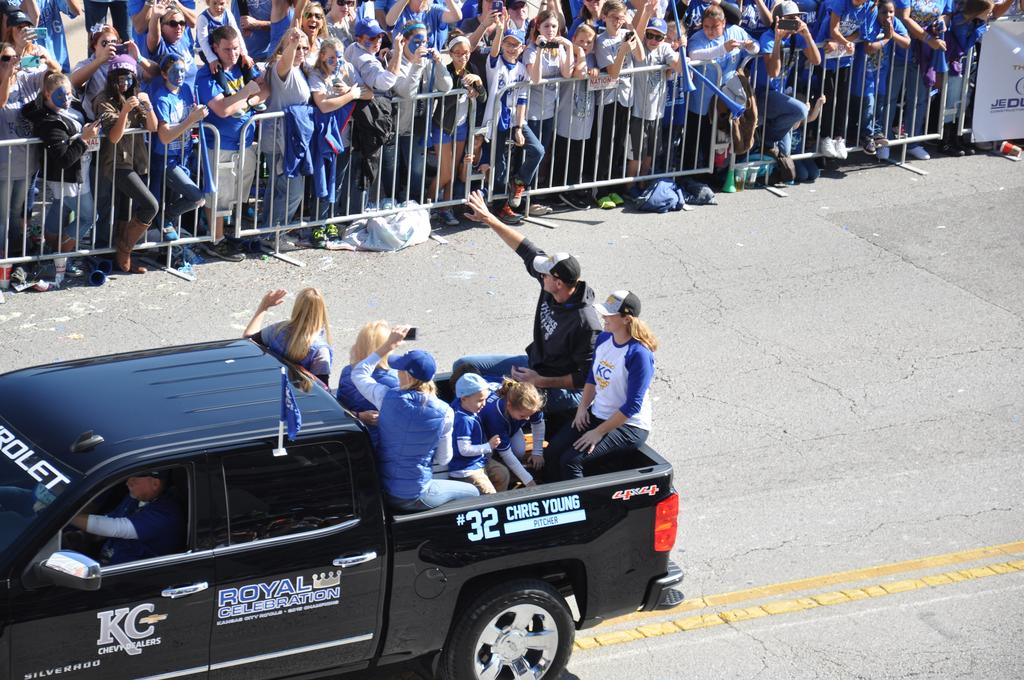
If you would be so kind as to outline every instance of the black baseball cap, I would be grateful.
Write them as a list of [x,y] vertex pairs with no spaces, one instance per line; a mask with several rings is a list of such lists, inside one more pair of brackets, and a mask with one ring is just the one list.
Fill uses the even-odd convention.
[[579,280],[581,273],[581,268],[576,258],[568,253],[561,252],[550,255],[541,255],[534,258],[533,267],[539,273],[548,274],[568,284],[574,284]]
[[140,477],[151,477],[166,482],[170,479],[170,470],[152,470],[150,471],[146,471],[140,472],[131,476]]
[[603,304],[596,304],[595,308],[602,316],[621,315],[628,315],[636,317],[640,316],[641,304],[639,298],[633,293],[627,290],[620,290],[612,292]]

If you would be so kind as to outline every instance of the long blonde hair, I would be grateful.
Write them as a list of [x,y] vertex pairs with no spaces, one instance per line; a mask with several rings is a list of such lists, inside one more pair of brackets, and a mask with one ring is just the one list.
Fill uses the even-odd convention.
[[628,322],[629,331],[632,338],[639,342],[652,352],[658,351],[658,341],[649,326],[642,320],[637,317],[629,315],[623,315]]
[[437,392],[436,385],[433,380],[427,381],[423,381],[416,378],[404,371],[400,371],[400,375],[403,374],[408,376],[409,383],[404,385],[400,384],[400,389],[416,391],[429,396],[436,396]]
[[533,384],[518,381],[505,377],[501,386],[497,391],[498,395],[506,400],[507,405],[526,410],[532,413],[539,411],[545,406],[545,398]]
[[[390,326],[386,320],[375,320],[367,323],[360,329],[355,342],[350,349],[349,358],[349,366],[354,366],[370,355],[386,341],[390,333]],[[385,370],[389,369],[387,355],[383,355],[377,366]]]
[[324,297],[318,289],[310,287],[299,292],[293,305],[291,318],[287,323],[288,342],[285,353],[286,357],[293,362],[300,363],[306,358],[313,342],[321,332],[325,333],[327,342],[333,344]]

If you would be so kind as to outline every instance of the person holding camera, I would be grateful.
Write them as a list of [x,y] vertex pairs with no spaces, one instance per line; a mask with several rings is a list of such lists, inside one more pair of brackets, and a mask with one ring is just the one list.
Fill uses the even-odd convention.
[[765,107],[760,116],[764,124],[763,143],[767,153],[788,156],[792,153],[792,130],[799,121],[806,119],[809,110],[808,105],[786,94],[785,90],[794,72],[797,61],[797,50],[802,51],[807,65],[815,66],[821,63],[821,55],[797,4],[791,0],[785,0],[774,7],[772,28],[761,35],[759,42],[763,58],[756,61],[754,69],[753,88],[757,102]]
[[[132,264],[130,254],[137,240],[144,235],[159,211],[160,204],[149,188],[145,178],[149,173],[149,151],[147,135],[137,132],[126,134],[129,130],[141,128],[150,132],[157,131],[158,122],[147,92],[142,91],[137,74],[137,63],[129,55],[120,55],[111,61],[106,88],[92,103],[105,135],[101,142],[98,174],[100,182],[113,187],[116,198],[113,208],[118,221],[113,240],[116,250],[115,262],[123,272],[145,273],[146,269]],[[128,200],[132,208],[129,215]]]
[[[523,54],[522,60],[534,85],[530,89],[530,94],[527,112],[527,124],[545,149],[552,149],[555,129],[555,116],[561,87],[558,83],[545,81],[571,77],[574,53],[572,43],[560,34],[560,19],[556,12],[546,9],[538,13],[531,25],[529,44]],[[538,187],[550,186],[550,154],[540,167]],[[534,201],[530,210],[530,215],[542,215],[551,212],[550,208]]]
[[390,366],[398,371],[399,386],[395,389],[373,379],[373,372],[382,359],[401,344],[411,329],[407,326],[396,326],[378,349],[352,368],[351,378],[361,395],[377,409],[380,444],[376,451],[380,479],[388,505],[396,511],[415,511],[433,508],[448,502],[479,495],[479,491],[470,483],[432,477],[432,464],[446,465],[452,460],[452,438],[454,415],[452,408],[437,398],[433,380],[436,370],[435,359],[428,353],[419,349],[388,358]]
[[394,186],[391,194],[397,201],[414,200],[422,204],[426,198],[433,199],[433,195],[425,195],[425,182],[424,171],[426,163],[428,110],[437,105],[438,99],[414,99],[419,93],[432,91],[446,93],[452,89],[453,83],[450,73],[444,66],[440,52],[429,45],[427,27],[418,20],[402,27],[401,33],[404,37],[403,57],[393,92],[398,98],[395,122],[396,141],[392,148],[385,147],[383,176],[386,183],[394,176]]

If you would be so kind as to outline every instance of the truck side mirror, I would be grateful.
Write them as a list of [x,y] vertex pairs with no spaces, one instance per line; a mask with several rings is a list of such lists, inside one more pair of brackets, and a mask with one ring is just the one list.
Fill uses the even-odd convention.
[[35,575],[41,582],[79,590],[93,591],[100,589],[101,579],[101,571],[99,563],[87,556],[73,551],[57,551],[35,566]]

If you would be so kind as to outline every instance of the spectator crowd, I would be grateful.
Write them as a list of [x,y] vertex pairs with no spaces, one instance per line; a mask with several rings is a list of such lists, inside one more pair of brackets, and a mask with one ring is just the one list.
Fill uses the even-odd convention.
[[[239,218],[258,228],[312,222],[313,245],[328,245],[339,236],[336,221],[395,202],[437,203],[432,216],[446,226],[460,224],[456,208],[478,187],[494,186],[490,209],[505,224],[548,212],[555,201],[572,209],[613,208],[642,195],[647,174],[722,167],[715,143],[732,139],[737,156],[757,150],[778,164],[787,180],[814,180],[822,164],[842,162],[853,147],[887,160],[891,141],[907,136],[909,156],[925,161],[930,154],[915,137],[939,134],[938,150],[952,156],[974,152],[969,139],[959,138],[949,105],[970,106],[958,99],[963,79],[973,77],[967,57],[992,20],[1014,9],[1014,0],[688,0],[539,0],[372,0],[209,0],[204,8],[190,0],[1,0],[0,28],[0,258],[110,246],[121,272],[145,272],[130,256],[141,238],[172,243],[184,235],[213,236],[201,245],[204,256],[233,261],[244,259],[242,245],[227,237],[226,223]],[[88,28],[87,57],[71,65],[64,22],[82,15]],[[745,101],[754,117],[728,122],[729,99]],[[791,161],[789,156],[814,150],[818,160]],[[552,188],[536,200],[528,196],[533,188]],[[263,111],[282,115],[254,120]],[[18,142],[36,136],[42,144]]]

